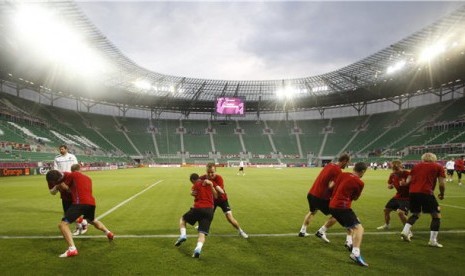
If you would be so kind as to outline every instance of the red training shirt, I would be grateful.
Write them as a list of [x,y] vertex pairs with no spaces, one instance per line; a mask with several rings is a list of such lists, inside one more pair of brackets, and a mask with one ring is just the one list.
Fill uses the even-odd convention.
[[[224,194],[222,194],[218,192],[218,198],[214,200],[216,201],[214,202],[223,202],[227,200],[228,200],[226,192],[224,187],[224,183],[223,179],[220,175],[216,174],[214,179],[210,179],[214,184],[214,186],[218,186],[221,187],[224,192]],[[208,175],[204,175],[199,178],[202,180],[208,179],[207,176]]]
[[335,185],[329,205],[330,208],[339,209],[350,209],[352,201],[358,199],[364,187],[363,181],[356,175],[352,173],[348,172],[344,172],[337,177],[335,181]]
[[425,194],[432,195],[436,185],[436,182],[440,176],[441,177],[445,178],[444,170],[442,166],[436,163],[430,162],[420,162],[414,166],[410,173],[411,177],[410,187],[409,192],[412,193],[421,193]]
[[194,208],[213,208],[214,206],[214,198],[213,193],[210,186],[208,185],[203,185],[203,180],[197,180],[193,185],[191,189],[191,190],[196,192],[196,194],[194,200]]
[[64,181],[69,187],[71,191],[72,199],[72,204],[83,204],[95,206],[95,200],[92,194],[92,180],[87,176],[79,172],[73,172],[69,173],[64,171],[64,177],[65,175]]
[[398,173],[396,172],[391,173],[387,183],[393,185],[397,192],[394,197],[394,198],[398,199],[407,200],[409,199],[409,186],[407,185],[401,186],[400,183],[401,180],[405,181],[411,172],[404,170]]
[[335,180],[338,175],[342,173],[341,168],[337,164],[333,163],[328,163],[322,170],[318,176],[315,180],[311,188],[308,193],[314,196],[322,199],[329,200],[331,196],[331,190],[328,186],[330,182]]
[[462,159],[457,159],[456,161],[455,159],[454,167],[456,171],[464,171],[465,169],[464,160]]

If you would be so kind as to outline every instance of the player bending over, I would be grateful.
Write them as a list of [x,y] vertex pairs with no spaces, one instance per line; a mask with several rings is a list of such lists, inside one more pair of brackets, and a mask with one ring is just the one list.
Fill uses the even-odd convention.
[[58,226],[64,238],[68,245],[68,249],[58,257],[70,257],[78,255],[78,251],[75,245],[69,224],[75,221],[82,216],[90,222],[95,228],[104,232],[110,241],[114,239],[114,234],[107,229],[103,223],[95,219],[95,213],[96,203],[92,193],[92,181],[88,176],[84,175],[77,171],[69,173],[67,172],[62,173],[57,170],[51,170],[46,175],[46,179],[49,184],[55,185],[55,188],[61,191],[70,191],[72,198],[72,204],[66,211],[64,216]]

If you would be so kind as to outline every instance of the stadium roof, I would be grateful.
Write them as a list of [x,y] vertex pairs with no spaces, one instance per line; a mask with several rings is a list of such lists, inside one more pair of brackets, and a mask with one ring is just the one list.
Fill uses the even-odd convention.
[[[465,44],[465,6],[439,21],[380,51],[357,62],[337,70],[320,75],[301,78],[257,81],[200,79],[168,75],[148,70],[140,66],[127,57],[105,37],[72,1],[31,2],[30,5],[39,5],[45,9],[52,10],[85,37],[86,42],[112,64],[113,69],[97,76],[104,86],[100,88],[101,92],[96,93],[75,80],[68,83],[61,81],[60,73],[55,70],[54,80],[50,81],[50,73],[54,66],[33,65],[23,54],[12,37],[12,25],[11,20],[18,8],[17,2],[1,2],[0,7],[0,57],[6,61],[0,68],[1,78],[12,80],[16,76],[29,77],[37,85],[42,84],[71,96],[156,109],[174,110],[188,113],[192,111],[211,112],[213,108],[212,102],[219,96],[243,97],[247,100],[247,111],[266,111],[299,110],[325,106],[344,105],[390,98],[447,85],[463,85],[465,72],[464,54]],[[437,58],[423,64],[419,58],[422,48],[444,41],[446,50]]]

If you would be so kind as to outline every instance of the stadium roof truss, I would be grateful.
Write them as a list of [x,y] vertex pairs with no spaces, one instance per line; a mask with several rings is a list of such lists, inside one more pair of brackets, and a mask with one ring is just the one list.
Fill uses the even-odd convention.
[[[445,83],[462,84],[465,70],[463,50],[465,42],[433,64],[420,65],[416,57],[423,47],[446,34],[454,32],[465,38],[465,6],[446,17],[400,41],[355,63],[331,72],[320,75],[301,78],[274,80],[224,80],[204,79],[167,75],[148,70],[138,65],[126,56],[108,40],[72,1],[51,1],[39,2],[35,1],[30,4],[55,10],[83,35],[88,43],[112,63],[114,70],[105,73],[99,78],[104,81],[104,86],[112,90],[113,100],[107,97],[102,99],[131,105],[144,106],[148,108],[163,109],[183,112],[188,115],[190,111],[211,112],[213,107],[212,103],[220,96],[233,96],[244,97],[247,102],[247,111],[277,111],[289,108],[296,110],[302,110],[343,104],[348,105],[385,98],[397,97],[406,93],[412,93],[433,87],[439,87]],[[17,2],[0,2],[0,16],[3,20],[0,25],[0,44],[0,50],[5,49],[6,36],[4,31],[7,25],[4,20],[15,11]],[[405,62],[402,74],[388,73],[386,68],[401,60]],[[278,98],[277,91],[291,86],[292,90],[283,90],[295,95],[283,100]],[[144,80],[150,84],[149,89],[137,87],[134,83],[138,80]],[[4,67],[0,69],[3,79],[9,68]],[[77,90],[67,92],[76,97],[81,93]],[[432,65],[437,66],[432,71]]]

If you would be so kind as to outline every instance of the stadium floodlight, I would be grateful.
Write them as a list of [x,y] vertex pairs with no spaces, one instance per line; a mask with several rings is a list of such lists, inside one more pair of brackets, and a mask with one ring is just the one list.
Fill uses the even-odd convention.
[[139,79],[134,82],[135,87],[136,87],[143,90],[150,90],[152,87],[151,83],[148,81],[143,79]]
[[52,10],[46,10],[37,5],[26,5],[18,6],[15,14],[14,21],[18,38],[27,51],[33,54],[39,60],[47,62],[51,62],[62,65],[66,68],[70,69],[75,73],[91,75],[98,72],[103,72],[106,66],[101,57],[92,49],[86,44],[80,34],[67,23],[64,18],[57,14]]
[[402,69],[406,64],[406,61],[404,60],[400,60],[402,61],[399,61],[395,64],[388,67],[386,72],[388,73],[386,74],[391,74]]
[[446,47],[443,41],[439,41],[439,42],[425,48],[421,53],[419,57],[419,61],[422,62],[428,62],[435,58],[437,56],[442,53],[446,50]]
[[278,99],[291,99],[300,91],[294,87],[290,85],[286,85],[285,87],[282,87],[276,90],[276,95]]

